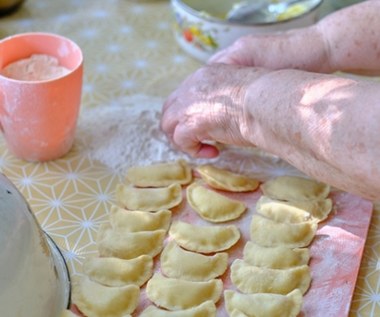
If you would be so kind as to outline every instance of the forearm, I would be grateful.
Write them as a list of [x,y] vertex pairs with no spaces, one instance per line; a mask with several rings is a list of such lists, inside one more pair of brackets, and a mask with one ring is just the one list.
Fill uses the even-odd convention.
[[314,25],[309,27],[271,34],[253,34],[239,39],[231,46],[215,55],[209,62],[259,67],[275,70],[284,69],[299,69],[321,73],[332,73],[336,71],[342,71],[369,74],[380,74],[380,0],[374,0],[361,3],[333,13]]
[[375,75],[380,73],[380,0],[371,0],[355,5],[336,12],[326,17],[316,25],[318,32],[325,41],[325,49],[328,56],[328,62],[331,71],[343,71]]
[[291,70],[282,70],[265,75],[252,84],[246,98],[246,124],[242,126],[242,133],[252,144],[281,157],[310,176],[333,185],[344,190],[358,194],[371,199],[380,199],[380,193],[380,88],[378,84],[371,82],[359,82],[330,75],[323,75]]

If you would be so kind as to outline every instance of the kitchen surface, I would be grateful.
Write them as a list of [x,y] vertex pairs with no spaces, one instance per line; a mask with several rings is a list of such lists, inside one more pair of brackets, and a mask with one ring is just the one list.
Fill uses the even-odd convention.
[[[43,163],[27,162],[16,158],[9,151],[2,136],[0,136],[0,171],[12,181],[25,197],[43,229],[55,242],[63,253],[72,276],[81,274],[83,258],[96,254],[96,237],[100,224],[107,222],[111,204],[115,201],[115,189],[117,184],[123,181],[126,168],[138,164],[148,164],[153,161],[187,158],[169,148],[160,132],[158,126],[160,108],[167,95],[188,75],[203,64],[190,56],[178,45],[173,36],[174,20],[169,1],[161,0],[54,0],[27,0],[14,12],[0,18],[0,38],[24,32],[49,32],[62,35],[74,41],[82,50],[84,58],[84,72],[81,108],[74,146],[67,155],[59,159]],[[375,204],[350,310],[349,316],[375,317],[380,315],[380,205]],[[264,178],[280,173],[296,173],[291,166],[257,152],[256,168],[249,159],[240,162],[246,171],[256,173]],[[353,2],[326,0],[321,9],[321,15]]]

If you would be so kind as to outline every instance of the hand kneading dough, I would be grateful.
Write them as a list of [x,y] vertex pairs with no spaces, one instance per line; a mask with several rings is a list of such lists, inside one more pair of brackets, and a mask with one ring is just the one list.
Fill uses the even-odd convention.
[[99,228],[97,244],[99,253],[101,257],[115,257],[123,259],[131,259],[145,254],[153,257],[160,253],[163,247],[163,242],[166,235],[166,230],[144,231],[131,233],[120,230],[116,230],[111,227],[106,225],[103,225]]
[[126,232],[153,231],[161,229],[167,231],[170,225],[172,212],[169,210],[163,210],[155,212],[137,211],[130,211],[116,206],[112,206],[110,214],[110,220],[112,227],[116,229],[120,229]]
[[204,181],[211,187],[232,192],[242,192],[253,191],[258,188],[259,184],[257,180],[253,179],[225,170],[216,167],[211,165],[204,165],[197,168],[198,173],[199,173]]
[[313,221],[320,222],[326,219],[329,215],[332,209],[332,200],[330,199],[303,201],[285,201],[275,200],[265,196],[263,196],[257,201],[256,208],[257,212],[273,220],[280,222],[291,222],[295,223],[312,219]]
[[258,215],[253,215],[250,230],[251,240],[262,246],[270,247],[277,246],[283,246],[291,248],[305,247],[309,245],[315,236],[317,228],[317,224],[314,222],[307,222],[292,224],[294,223],[284,223],[276,222]]
[[231,266],[231,278],[232,282],[241,292],[249,294],[256,293],[267,293],[286,294],[298,288],[303,295],[308,289],[311,282],[311,276],[309,267],[306,265],[285,269],[275,269],[263,268],[250,265],[239,259],[235,259]]
[[121,287],[110,287],[102,285],[92,281],[87,276],[74,280],[72,298],[73,302],[85,316],[98,317],[120,317],[132,313],[136,308],[139,302],[140,290],[138,286],[134,285],[129,285]]
[[216,317],[216,307],[213,301],[206,301],[198,306],[184,310],[171,311],[160,309],[152,305],[146,308],[140,315],[140,317],[164,317],[168,316],[173,317]]
[[146,292],[149,299],[158,306],[171,310],[178,310],[196,307],[197,306],[205,302],[210,300],[216,303],[220,298],[223,288],[222,280],[216,279],[204,282],[197,282],[181,280],[182,279],[164,278],[161,274],[157,273],[148,281],[147,285]]
[[173,278],[179,278],[192,281],[205,281],[213,279],[221,275],[226,271],[228,262],[228,253],[218,253],[212,256],[208,256],[193,252],[183,250],[174,241],[170,241],[161,253],[160,261],[161,265],[161,271],[167,276]]
[[224,295],[226,310],[233,316],[232,311],[237,310],[249,317],[296,317],[301,310],[303,301],[302,294],[298,289],[296,289],[287,295],[275,294],[242,294],[229,290],[224,291]]
[[317,182],[313,180],[300,177],[288,176],[280,176],[270,180],[261,185],[261,188],[265,196],[275,199],[292,201],[293,200],[316,200],[325,199],[329,195],[330,189],[328,185],[321,183]]
[[177,243],[179,245],[185,249],[201,253],[212,253],[226,250],[236,244],[240,238],[240,232],[235,225],[221,226],[198,226],[188,223],[180,221],[172,223],[169,234]]
[[179,161],[168,163],[159,163],[146,166],[138,166],[132,167],[127,171],[127,175],[126,177],[129,182],[135,186],[140,187],[163,187],[168,186],[172,184],[179,184],[183,185],[191,183],[192,178],[192,174],[191,169],[188,165],[186,161],[182,160],[177,160]]
[[238,218],[246,210],[246,206],[240,201],[231,199],[212,190],[210,190],[196,183],[194,183],[187,188],[187,199],[190,205],[202,218],[211,222],[223,222],[232,220]]
[[166,209],[170,209],[178,205],[182,202],[182,187],[178,184],[174,184],[167,187],[155,188],[136,188],[128,186],[122,184],[118,184],[116,188],[116,198],[119,203],[125,208],[130,210],[151,211],[156,211]]
[[126,260],[112,257],[92,258],[87,258],[83,264],[83,271],[91,280],[107,286],[121,286],[131,284],[139,286],[143,285],[152,275],[153,271],[153,260],[151,256],[146,255],[142,255],[134,259]]
[[275,247],[263,247],[256,244],[251,241],[248,241],[245,246],[243,252],[243,260],[247,263],[254,266],[271,268],[276,269],[280,269],[293,267],[303,265],[307,265],[309,261],[310,257],[310,253],[307,248],[297,249],[292,249],[281,246]]

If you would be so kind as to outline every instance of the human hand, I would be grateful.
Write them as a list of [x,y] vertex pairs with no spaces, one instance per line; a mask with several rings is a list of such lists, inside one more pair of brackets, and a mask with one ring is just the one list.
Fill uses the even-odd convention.
[[242,37],[237,40],[230,46],[212,56],[208,62],[209,64],[218,63],[240,65],[258,67],[262,67],[274,70],[285,69],[299,69],[317,72],[330,72],[330,67],[325,42],[322,34],[317,26],[306,28],[289,31],[266,34],[254,34]]
[[244,67],[233,65],[214,64],[203,67],[187,78],[169,97],[164,104],[161,122],[161,128],[167,135],[170,141],[177,147],[193,156],[209,158],[218,156],[218,149],[207,141],[213,141],[226,144],[243,145],[250,145],[249,141],[244,137],[244,132],[249,124],[249,119],[245,112],[246,95],[249,85],[255,80],[267,72],[263,69]]

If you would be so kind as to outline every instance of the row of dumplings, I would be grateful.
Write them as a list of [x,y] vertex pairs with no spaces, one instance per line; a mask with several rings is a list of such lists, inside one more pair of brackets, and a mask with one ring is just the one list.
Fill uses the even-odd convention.
[[[111,206],[110,223],[102,225],[99,230],[97,244],[100,257],[88,259],[83,264],[84,277],[77,279],[73,285],[73,301],[86,316],[125,316],[135,310],[139,299],[139,288],[152,276],[153,258],[161,252],[164,240],[171,221],[171,211],[163,208],[172,208],[179,205],[182,200],[181,185],[187,185],[192,179],[191,170],[183,160],[173,163],[131,168],[127,175],[130,185],[117,185],[116,198],[123,208]],[[224,273],[227,267],[228,253],[221,253],[210,256],[195,252],[209,253],[227,249],[239,240],[240,234],[237,228],[233,226],[218,228],[195,228],[190,224],[178,222],[172,225],[171,234],[183,245],[196,252],[186,251],[173,241],[168,243],[161,255],[161,270],[166,276],[156,273],[147,285],[147,295],[156,305],[174,310],[173,315],[188,316],[204,312],[213,317],[217,311],[214,303],[218,301],[223,288],[222,282],[214,278]],[[168,311],[159,309],[151,305],[140,316],[152,316],[167,315]],[[187,295],[172,302],[169,298],[182,293],[186,290]],[[202,240],[208,241],[206,246]],[[198,229],[198,234],[192,229]],[[194,237],[199,239],[197,244]],[[207,294],[206,298],[201,294]],[[128,301],[122,300],[128,297]]]
[[[152,277],[154,264],[153,258],[160,253],[164,245],[164,241],[171,222],[172,212],[168,209],[174,207],[181,203],[182,199],[181,182],[185,184],[191,181],[191,174],[189,168],[182,161],[175,164],[168,165],[169,168],[179,171],[184,181],[164,183],[159,178],[155,184],[147,184],[155,188],[138,188],[133,185],[144,186],[145,178],[137,176],[137,180],[143,182],[134,184],[133,180],[129,185],[118,184],[116,191],[116,199],[121,206],[112,206],[109,215],[109,222],[100,226],[97,239],[97,246],[100,257],[87,258],[83,264],[83,277],[76,278],[73,282],[72,300],[83,314],[90,317],[107,317],[128,316],[137,308],[140,298],[140,288]],[[135,173],[132,168],[130,176],[134,178]],[[166,171],[159,168],[158,172]],[[161,172],[160,178],[164,177]]]
[[150,279],[153,273],[154,263],[153,258],[160,253],[163,247],[167,231],[170,225],[172,214],[170,210],[160,210],[156,212],[136,211],[129,211],[117,206],[112,206],[109,216],[109,223],[101,225],[98,232],[97,245],[99,256],[85,259],[83,266],[84,276],[74,279],[73,284],[72,301],[85,316],[92,317],[110,317],[127,316],[134,312],[140,301],[140,287]]
[[[147,283],[147,296],[156,306],[150,305],[140,316],[144,317],[163,316],[200,316],[215,317],[217,312],[216,305],[223,293],[223,282],[219,277],[227,270],[228,262],[228,253],[224,252],[237,243],[240,238],[240,230],[234,225],[218,226],[220,225],[200,226],[181,221],[174,221],[171,226],[169,232],[170,240],[160,256],[161,274],[157,273]],[[241,202],[230,199],[207,188],[198,182],[194,182],[186,189],[186,197],[187,201],[194,211],[202,218],[213,223],[225,222],[239,217],[246,210],[246,206]],[[219,189],[234,191],[252,190],[258,188],[258,182],[207,165],[199,167],[197,171],[210,186]]]
[[[316,232],[318,223],[326,219],[332,208],[332,201],[326,198],[330,191],[329,186],[305,178],[285,176],[281,176],[264,183],[261,187],[264,194],[256,204],[257,215],[253,215],[250,230],[251,240],[246,243],[243,252],[243,259],[236,259],[231,266],[231,280],[238,290],[245,294],[234,295],[247,299],[236,303],[233,307],[226,307],[229,311],[238,309],[242,316],[254,316],[250,313],[252,309],[252,301],[259,296],[265,296],[273,305],[262,306],[261,316],[285,316],[294,317],[298,315],[302,307],[302,295],[306,293],[311,284],[311,276],[308,264],[310,257],[309,251],[306,247],[312,242]],[[228,296],[234,296],[230,292]],[[228,306],[230,301],[226,300]]]

